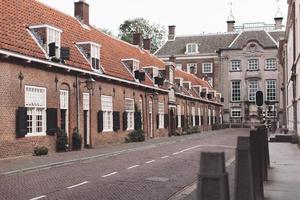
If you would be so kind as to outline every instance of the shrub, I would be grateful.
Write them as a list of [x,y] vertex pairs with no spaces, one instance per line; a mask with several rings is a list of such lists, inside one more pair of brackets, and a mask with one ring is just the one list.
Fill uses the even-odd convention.
[[34,156],[38,156],[47,155],[48,153],[48,148],[44,146],[38,146],[34,148],[33,156],[34,154]]
[[57,134],[56,147],[56,151],[59,152],[63,152],[67,151],[68,147],[68,138],[66,132],[60,129],[58,129]]
[[132,142],[141,142],[145,140],[145,135],[143,131],[141,130],[135,130],[131,132],[130,132],[126,138],[125,137],[125,142],[129,143]]
[[81,150],[82,142],[82,138],[80,134],[79,133],[78,129],[76,128],[74,128],[72,136],[72,150]]

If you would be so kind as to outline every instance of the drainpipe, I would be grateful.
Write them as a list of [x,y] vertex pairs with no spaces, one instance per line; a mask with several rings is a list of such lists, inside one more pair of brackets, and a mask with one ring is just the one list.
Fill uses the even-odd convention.
[[79,81],[78,74],[76,74],[76,104],[77,120],[77,127],[79,133],[80,131],[80,85]]

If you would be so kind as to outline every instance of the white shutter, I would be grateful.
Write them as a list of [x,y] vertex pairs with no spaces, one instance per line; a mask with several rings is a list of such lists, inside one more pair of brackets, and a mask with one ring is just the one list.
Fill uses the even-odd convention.
[[90,108],[89,104],[89,100],[90,96],[89,98],[89,93],[83,93],[83,110],[89,110],[90,109],[89,106]]
[[36,107],[45,108],[46,106],[46,88],[30,86],[25,86],[25,106],[28,107]]
[[102,111],[111,111],[113,110],[112,97],[113,96],[106,96],[102,95],[101,97],[102,107]]

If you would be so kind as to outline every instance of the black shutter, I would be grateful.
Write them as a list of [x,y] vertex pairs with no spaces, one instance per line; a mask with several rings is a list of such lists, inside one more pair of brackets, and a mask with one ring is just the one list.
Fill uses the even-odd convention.
[[205,117],[201,116],[201,125],[204,125],[204,118]]
[[97,117],[98,133],[102,132],[103,130],[103,111],[98,111]]
[[141,125],[141,112],[134,112],[134,129],[137,130],[141,130],[142,126]]
[[47,108],[47,134],[50,135],[54,135],[57,131],[57,109],[55,108]]
[[191,123],[192,128],[193,127],[193,123],[194,125],[193,120],[194,120],[192,114],[190,117]]
[[178,115],[176,115],[176,129],[178,126]]
[[169,115],[168,114],[164,114],[164,128],[168,128],[169,122]]
[[184,122],[185,118],[184,120],[184,115],[181,115],[181,125],[183,129],[185,126],[185,120]]
[[139,72],[139,80],[141,81],[145,81],[145,72]]
[[120,131],[120,113],[116,111],[114,112],[113,113],[113,129],[116,133],[119,129]]
[[61,47],[60,52],[61,50],[61,56],[60,56],[62,60],[69,60],[70,58],[70,48],[68,47]]
[[53,43],[49,43],[48,48],[49,46],[49,57],[55,57],[56,55],[56,45],[54,41]]
[[124,131],[127,130],[127,113],[125,110],[123,113],[123,129]]
[[137,71],[134,71],[134,75],[135,79],[139,79],[139,74],[140,76],[139,70],[135,70]]
[[156,119],[157,130],[158,128],[159,130],[159,114],[157,114]]
[[199,126],[199,116],[197,116],[199,115],[195,116],[195,120],[197,120],[195,122],[196,126]]
[[25,137],[25,136],[27,133],[27,108],[25,107],[20,107],[17,109],[16,118],[16,134],[18,138]]

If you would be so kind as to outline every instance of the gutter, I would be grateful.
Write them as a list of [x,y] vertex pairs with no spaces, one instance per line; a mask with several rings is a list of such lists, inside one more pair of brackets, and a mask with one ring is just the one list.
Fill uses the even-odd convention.
[[0,49],[0,54],[3,54],[9,56],[26,60],[33,61],[39,63],[45,64],[50,66],[54,66],[59,68],[64,69],[68,71],[73,71],[91,75],[96,76],[102,78],[108,79],[125,83],[136,86],[144,87],[145,88],[152,89],[163,92],[168,92],[168,90],[163,89],[155,87],[149,86],[139,83],[130,81],[115,77],[103,74],[101,74],[87,70],[81,69],[66,65],[49,61],[36,58],[12,52],[6,50]]
[[217,106],[223,106],[223,104],[218,103],[202,99],[186,95],[178,93],[176,93],[174,94],[180,96],[195,100],[203,102],[209,104],[213,104]]

